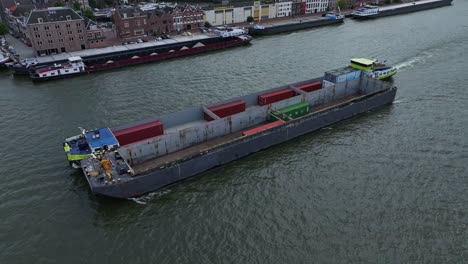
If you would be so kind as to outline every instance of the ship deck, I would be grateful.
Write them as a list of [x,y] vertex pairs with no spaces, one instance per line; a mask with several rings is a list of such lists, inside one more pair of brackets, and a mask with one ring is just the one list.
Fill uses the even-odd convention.
[[124,45],[120,45],[102,48],[97,48],[78,51],[61,53],[59,54],[45,56],[36,58],[38,63],[42,64],[53,63],[53,62],[66,60],[70,57],[76,56],[85,57],[108,54],[118,52],[124,52],[138,50],[138,49],[156,47],[169,44],[174,44],[187,41],[200,40],[216,37],[217,36],[213,34],[206,33],[202,34],[194,34],[191,36],[175,36],[168,39],[163,39],[163,40],[138,43]]
[[379,7],[379,10],[382,11],[392,10],[415,5],[419,5],[429,3],[435,2],[439,2],[442,0],[420,0],[418,1],[406,3],[397,4],[385,6]]
[[280,20],[272,21],[266,20],[265,22],[261,21],[262,22],[258,23],[259,26],[263,26],[266,28],[281,26],[290,25],[294,24],[311,22],[315,21],[324,20],[328,18],[318,17],[303,17],[301,18],[292,19],[284,20]]
[[[241,137],[242,137],[242,131],[237,132],[220,137],[180,150],[145,162],[131,166],[135,174],[138,175],[162,166],[165,166],[166,164],[190,157],[214,147],[231,141]],[[361,97],[366,96],[361,94],[356,94],[347,96],[338,100],[320,105],[312,107],[311,108],[309,113],[316,113],[321,111],[325,111],[338,106],[342,104],[346,104]],[[262,125],[261,123],[256,126]]]

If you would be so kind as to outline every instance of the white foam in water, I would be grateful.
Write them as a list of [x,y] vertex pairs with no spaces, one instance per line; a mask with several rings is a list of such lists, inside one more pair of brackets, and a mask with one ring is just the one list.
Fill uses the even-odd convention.
[[396,64],[395,67],[400,71],[405,69],[406,68],[411,68],[416,65],[420,63],[423,63],[428,59],[434,56],[434,53],[428,51],[424,51],[419,55],[407,61]]
[[128,198],[128,200],[130,200],[138,204],[145,205],[152,200],[156,198],[158,198],[171,192],[169,189],[165,189],[165,190],[158,191],[149,193],[136,198]]

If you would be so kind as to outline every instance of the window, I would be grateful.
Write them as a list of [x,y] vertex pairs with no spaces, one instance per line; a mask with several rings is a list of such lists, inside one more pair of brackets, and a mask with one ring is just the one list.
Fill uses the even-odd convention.
[[71,20],[71,16],[69,15],[67,15],[66,18],[67,20]]
[[43,23],[43,19],[42,18],[38,18],[38,23]]
[[51,33],[47,33],[47,37],[51,37],[53,35]]
[[76,26],[79,27],[82,25],[79,23],[77,23]]
[[127,22],[125,22],[124,25],[125,28],[128,28],[129,27],[129,23]]
[[50,44],[53,44],[53,40],[48,40],[49,45]]
[[63,39],[59,39],[58,41],[59,43],[63,43]]
[[79,36],[80,40],[83,40],[84,39],[83,36]]
[[57,29],[60,29],[60,25],[55,25],[56,30]]
[[68,30],[68,34],[71,35],[74,33],[70,30]]
[[37,38],[40,38],[41,37],[40,34],[35,34],[36,39]]
[[38,31],[38,28],[37,27],[33,27],[33,31]]
[[82,33],[82,30],[80,29],[78,29],[78,33]]
[[61,36],[62,34],[63,33],[59,31],[58,34],[59,35]]
[[72,26],[70,24],[66,24],[66,27],[69,28]]
[[45,31],[46,30],[49,30],[49,27],[48,26],[44,26]]
[[69,37],[69,41],[73,41],[75,39],[73,37]]

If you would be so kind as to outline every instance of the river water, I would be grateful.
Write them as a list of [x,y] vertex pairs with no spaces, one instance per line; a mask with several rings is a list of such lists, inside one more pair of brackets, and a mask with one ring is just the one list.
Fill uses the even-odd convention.
[[[363,22],[348,19],[343,25],[255,39],[250,46],[68,79],[36,84],[27,79],[13,77],[7,72],[0,73],[0,217],[0,263],[463,263],[468,259],[468,131],[468,52],[468,2],[458,0],[450,7]],[[353,57],[378,58],[399,66],[400,70],[394,82],[399,89],[394,104],[299,138],[204,173],[198,177],[134,200],[115,200],[92,195],[81,173],[69,168],[60,143],[64,138],[78,133],[78,126],[89,128],[112,126],[264,89],[320,76],[324,71],[344,66]]]

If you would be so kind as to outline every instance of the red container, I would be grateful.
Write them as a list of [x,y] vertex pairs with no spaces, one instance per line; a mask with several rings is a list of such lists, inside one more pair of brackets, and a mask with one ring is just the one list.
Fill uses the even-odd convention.
[[258,104],[261,105],[265,105],[273,103],[290,98],[296,95],[296,94],[293,90],[289,88],[285,88],[280,90],[264,94],[258,96]]
[[299,89],[306,92],[310,92],[321,89],[322,85],[323,84],[319,81],[315,82],[305,84],[302,84],[296,87]]
[[282,120],[277,120],[277,121],[260,126],[249,130],[244,131],[242,134],[244,136],[246,136],[261,132],[262,131],[275,127],[284,123],[286,122]]
[[156,121],[144,124],[114,132],[113,133],[116,138],[119,142],[120,145],[125,145],[157,136],[164,134],[163,125],[160,121]]
[[[237,100],[237,101],[215,106],[208,108],[208,109],[219,117],[222,118],[228,116],[245,111],[246,108],[245,103],[243,100]],[[207,121],[212,121],[213,119],[208,114],[204,113],[204,119]]]

